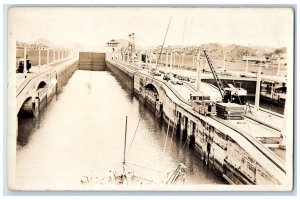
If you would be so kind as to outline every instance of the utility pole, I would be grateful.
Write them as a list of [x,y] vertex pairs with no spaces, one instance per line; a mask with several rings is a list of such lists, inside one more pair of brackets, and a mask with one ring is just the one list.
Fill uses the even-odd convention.
[[277,60],[278,64],[277,76],[279,76],[280,73],[281,63],[280,53],[279,56]]
[[55,65],[56,60],[55,55],[55,49],[53,49],[53,64]]
[[145,56],[146,68],[148,65],[148,60],[147,49],[145,52]]
[[199,50],[197,58],[197,92],[200,92],[201,88],[201,75],[202,63],[202,59],[200,57],[200,50]]
[[225,64],[226,66],[225,59],[226,61],[225,57],[225,54],[224,52],[223,63],[223,71],[224,73],[226,69],[224,68],[226,67]]
[[41,47],[38,47],[38,62],[39,70],[40,72],[41,60]]
[[168,50],[166,50],[166,63],[165,67],[166,65],[166,69],[167,71],[168,63]]
[[172,71],[173,61],[173,52],[171,48],[170,61],[170,73]]
[[27,47],[25,43],[24,50],[24,62],[23,67],[24,65],[23,73],[25,74],[25,78],[26,78],[27,72],[27,54],[26,56],[27,52]]
[[287,135],[286,132],[287,134],[286,127],[286,121],[287,117],[286,119],[287,113],[286,114],[287,110],[286,107],[287,109],[286,103],[287,105],[287,101],[285,101],[284,106],[284,111],[283,124],[281,132],[282,136],[282,139],[279,145],[279,148],[284,149],[286,149],[286,139]]
[[150,48],[150,57],[149,55],[150,62],[149,60],[150,65],[149,66],[151,67],[149,67],[151,70],[152,66],[153,52],[152,48],[151,50]]
[[49,66],[49,48],[47,48],[47,66]]
[[184,57],[184,53],[182,53],[182,61],[181,59],[182,68],[184,66],[183,61]]
[[192,58],[193,60],[192,65],[194,68],[195,64],[195,57],[193,53]]
[[257,77],[256,87],[255,102],[255,110],[258,111],[259,109],[260,94],[261,78],[262,63],[262,59],[261,57],[261,62],[258,68]]

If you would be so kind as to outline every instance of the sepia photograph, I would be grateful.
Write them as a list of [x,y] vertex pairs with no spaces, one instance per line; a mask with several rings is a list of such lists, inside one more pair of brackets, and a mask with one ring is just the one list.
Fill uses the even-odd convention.
[[120,6],[112,7],[90,6],[10,6],[7,11],[7,102],[6,162],[8,190],[13,191],[292,191],[294,179],[294,69],[294,9],[286,7],[179,7],[166,6],[156,7]]

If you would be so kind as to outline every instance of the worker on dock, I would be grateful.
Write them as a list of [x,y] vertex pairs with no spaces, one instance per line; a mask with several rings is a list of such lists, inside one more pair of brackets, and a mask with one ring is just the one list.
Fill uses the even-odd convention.
[[252,114],[251,107],[249,103],[246,103],[246,113],[248,113]]

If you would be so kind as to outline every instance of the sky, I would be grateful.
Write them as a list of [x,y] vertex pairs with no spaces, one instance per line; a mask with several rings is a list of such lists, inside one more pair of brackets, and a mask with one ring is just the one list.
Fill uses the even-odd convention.
[[19,8],[10,8],[8,15],[8,23],[9,33],[13,35],[16,40],[27,42],[32,42],[40,38],[45,38],[56,44],[71,43],[80,43],[84,45],[97,46],[102,46],[112,39],[128,39],[128,34],[135,32],[135,43],[145,47],[161,45],[167,30],[169,20],[170,25],[166,38],[165,45],[198,45],[206,43],[237,44],[243,45],[279,47],[287,46],[287,43],[291,41],[293,37],[293,11],[289,9],[271,8],[272,9],[257,8],[147,8],[103,8],[99,7],[83,8],[68,8],[64,7],[58,8],[49,7],[39,8]]

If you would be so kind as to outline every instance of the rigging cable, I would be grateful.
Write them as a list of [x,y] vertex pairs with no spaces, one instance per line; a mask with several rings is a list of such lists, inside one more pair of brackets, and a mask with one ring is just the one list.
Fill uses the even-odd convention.
[[[172,133],[171,137],[171,141],[173,141],[173,137],[175,129],[176,126],[177,128],[177,124],[176,115],[174,115],[174,120]],[[170,148],[169,146],[170,150],[172,146],[172,142],[170,142]]]
[[164,147],[163,154],[165,154],[166,145],[167,145],[168,134],[170,126],[170,117],[169,119],[167,131],[165,142]]
[[[126,155],[128,155],[132,146],[134,140],[139,126],[141,119],[145,110],[145,105],[144,105],[143,109],[140,115],[137,126],[135,130],[134,135],[128,150]],[[157,70],[158,64],[161,57],[162,52],[165,42],[166,38],[169,28],[172,17],[171,17],[168,24],[166,32],[164,37],[163,44],[162,44],[158,59],[158,61],[156,65],[155,70]],[[154,78],[154,73],[151,77],[151,83],[153,82]],[[149,91],[145,96],[145,104],[146,102],[147,97],[149,93]]]
[[188,137],[187,137],[183,146],[181,150],[183,152],[184,149],[188,139]]

